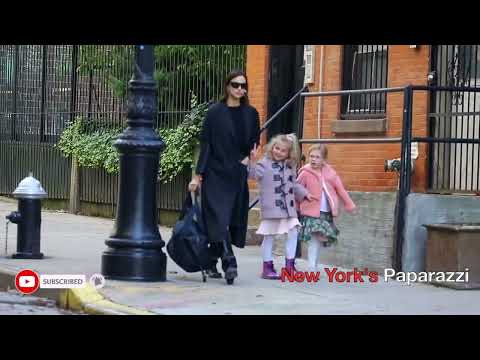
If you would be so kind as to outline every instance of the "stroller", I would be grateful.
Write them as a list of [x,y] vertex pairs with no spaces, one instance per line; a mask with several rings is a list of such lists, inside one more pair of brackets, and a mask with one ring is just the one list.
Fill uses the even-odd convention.
[[203,283],[207,280],[206,271],[209,267],[211,260],[208,245],[209,244],[204,225],[198,199],[198,194],[194,193],[189,193],[184,203],[180,218],[175,225],[171,238],[166,247],[169,257],[179,266],[185,271],[191,273],[201,271]]

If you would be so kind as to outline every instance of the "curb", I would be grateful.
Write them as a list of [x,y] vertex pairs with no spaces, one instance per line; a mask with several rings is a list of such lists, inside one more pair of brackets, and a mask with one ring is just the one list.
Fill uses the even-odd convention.
[[156,315],[155,313],[120,304],[115,303],[107,299],[91,285],[87,284],[84,288],[67,289],[63,289],[62,293],[58,302],[59,306],[65,309],[84,312],[90,315]]
[[[56,301],[57,305],[62,309],[81,312],[91,315],[158,315],[155,313],[120,304],[115,303],[107,299],[91,285],[87,284],[84,288],[66,289],[39,289],[34,295]],[[0,268],[0,289],[15,289],[15,277],[17,272],[4,268]]]

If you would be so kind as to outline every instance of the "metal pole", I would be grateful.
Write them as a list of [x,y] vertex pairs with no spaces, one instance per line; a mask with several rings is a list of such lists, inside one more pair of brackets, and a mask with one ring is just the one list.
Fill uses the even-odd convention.
[[300,95],[303,97],[326,96],[340,95],[361,94],[387,93],[396,92],[400,92],[404,91],[405,87],[396,87],[392,88],[384,88],[370,89],[350,90],[328,91],[318,92],[314,92],[304,93]]
[[104,252],[102,258],[102,274],[108,279],[142,281],[166,281],[166,256],[161,249],[166,245],[159,234],[156,204],[156,185],[159,162],[159,154],[165,147],[164,143],[154,130],[153,120],[156,113],[157,101],[156,84],[153,78],[154,66],[153,45],[136,45],[135,76],[129,83],[128,111],[127,128],[114,144],[120,155],[119,194],[115,225],[112,235],[105,243],[110,248]]
[[407,137],[406,141],[405,158],[406,156],[405,165],[406,178],[405,185],[405,198],[410,193],[411,187],[411,175],[412,171],[411,162],[411,150],[413,122],[413,116],[412,112],[413,108],[413,90],[412,86],[407,88],[408,100],[407,115],[408,119],[406,125]]
[[300,90],[286,103],[263,125],[260,131],[261,132],[262,132],[266,129],[267,129],[271,122],[277,118],[281,113],[297,99],[297,97],[301,95],[303,91],[309,87],[305,86]]
[[338,138],[334,138],[312,139],[302,139],[298,141],[303,144],[335,143],[342,143],[346,144],[355,143],[363,144],[384,143],[402,143],[402,137],[388,137],[386,138],[344,138],[346,139]]
[[42,67],[41,90],[41,98],[40,121],[40,137],[39,142],[45,142],[46,108],[47,84],[47,63],[48,57],[47,59],[48,46],[44,45],[42,48]]
[[78,77],[77,73],[78,63],[79,45],[72,45],[72,51],[71,58],[72,56],[71,82],[70,117],[70,121],[72,124],[75,120],[77,105],[77,89]]
[[480,139],[475,139],[469,138],[471,139],[459,138],[446,138],[424,137],[413,137],[411,141],[414,142],[422,142],[431,144],[440,143],[444,143],[465,144],[480,144]]
[[409,159],[411,158],[406,153],[410,153],[409,134],[411,126],[411,114],[412,110],[411,106],[412,94],[412,88],[409,86],[404,89],[403,125],[402,133],[401,156],[401,161],[399,185],[396,219],[396,235],[394,259],[393,264],[395,271],[399,272],[402,271],[402,255],[404,239],[405,216],[406,204],[406,197],[409,191],[408,187],[410,182],[408,178],[411,172],[406,168],[411,166]]
[[87,121],[90,122],[92,117],[92,103],[93,83],[93,71],[91,68],[89,71],[89,84],[88,97],[87,116]]
[[13,110],[11,128],[11,139],[12,141],[16,141],[16,125],[18,106],[17,100],[18,98],[18,88],[19,66],[19,45],[15,45],[14,64],[14,74],[13,97]]

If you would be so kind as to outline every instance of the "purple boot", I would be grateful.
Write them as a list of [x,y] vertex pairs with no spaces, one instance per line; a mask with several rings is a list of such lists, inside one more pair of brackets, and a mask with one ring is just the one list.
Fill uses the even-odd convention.
[[280,279],[280,277],[277,273],[274,268],[273,261],[266,261],[268,262],[263,262],[263,269],[262,278],[265,279],[275,280]]
[[286,259],[286,261],[285,270],[289,273],[293,273],[297,272],[297,269],[295,267],[295,258],[291,259]]

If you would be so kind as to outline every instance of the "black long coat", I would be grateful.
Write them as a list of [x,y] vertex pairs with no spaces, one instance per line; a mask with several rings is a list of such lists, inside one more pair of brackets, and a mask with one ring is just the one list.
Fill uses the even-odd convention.
[[249,199],[248,186],[248,171],[246,166],[240,163],[249,154],[256,142],[258,144],[260,131],[259,126],[259,116],[257,110],[251,106],[242,104],[240,110],[242,115],[243,133],[237,133],[228,106],[223,102],[218,102],[209,108],[203,126],[201,137],[201,149],[195,173],[203,175],[201,194],[203,215],[210,242],[221,243],[229,234],[232,244],[240,248],[244,248],[247,228]]

